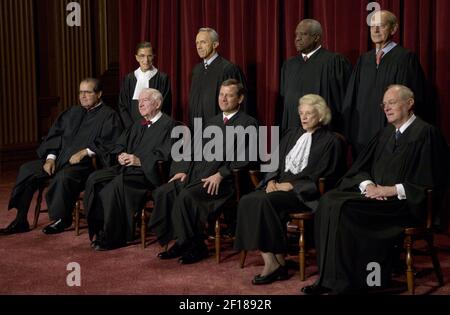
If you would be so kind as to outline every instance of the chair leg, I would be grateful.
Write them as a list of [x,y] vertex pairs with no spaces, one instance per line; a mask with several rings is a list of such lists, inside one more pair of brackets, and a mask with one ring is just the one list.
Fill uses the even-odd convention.
[[240,253],[240,268],[244,268],[246,258],[247,254],[247,250],[242,250]]
[[220,261],[221,251],[220,230],[220,223],[218,218],[215,223],[215,247],[216,261],[219,265]]
[[44,187],[40,187],[38,192],[36,204],[35,209],[34,217],[33,222],[32,229],[35,229],[37,226],[37,224],[41,209],[41,205],[43,196]]
[[407,285],[409,294],[414,295],[415,293],[414,273],[413,270],[413,259],[411,251],[412,249],[412,240],[411,236],[406,236],[405,238],[406,260],[406,268]]
[[444,285],[444,280],[439,260],[438,258],[436,249],[434,245],[434,239],[432,234],[425,239],[428,245],[430,253],[432,259],[433,267],[435,271],[439,283],[439,287]]
[[299,254],[298,256],[299,260],[299,264],[300,280],[303,281],[305,280],[305,235],[304,220],[299,220]]
[[80,205],[81,201],[79,200],[77,200],[75,204],[75,208],[74,210],[75,214],[75,218],[74,222],[75,226],[75,232],[76,236],[78,236],[80,235],[79,231],[80,223],[79,225],[80,217]]
[[141,239],[141,248],[144,249],[146,248],[146,226],[145,213],[145,209],[142,209],[141,214],[141,225],[140,229]]

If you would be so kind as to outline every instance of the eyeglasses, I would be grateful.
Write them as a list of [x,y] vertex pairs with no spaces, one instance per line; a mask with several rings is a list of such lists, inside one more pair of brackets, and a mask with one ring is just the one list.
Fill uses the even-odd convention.
[[96,92],[94,91],[79,91],[79,95],[83,95],[86,94],[90,95]]
[[136,56],[138,57],[138,58],[142,60],[143,59],[153,59],[154,57],[154,55],[145,55],[141,54]]
[[383,110],[387,105],[389,108],[398,107],[400,105],[403,100],[389,100],[391,101],[381,103],[380,106]]

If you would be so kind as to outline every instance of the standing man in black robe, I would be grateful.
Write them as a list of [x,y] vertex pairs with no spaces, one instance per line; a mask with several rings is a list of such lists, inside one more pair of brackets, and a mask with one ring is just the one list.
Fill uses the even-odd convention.
[[331,110],[333,116],[333,120],[330,126],[332,130],[339,131],[343,129],[341,116],[342,110],[342,106],[348,81],[351,73],[351,65],[349,61],[341,55],[328,51],[321,46],[322,42],[322,29],[321,25],[318,21],[310,19],[305,19],[300,22],[297,27],[295,33],[295,45],[299,55],[288,59],[283,65],[281,72],[280,91],[284,105],[282,123],[282,130],[293,129],[300,127],[297,108],[299,99],[306,94],[317,94],[323,97],[326,101]]
[[62,232],[72,224],[72,210],[89,174],[93,171],[92,157],[96,156],[97,163],[101,165],[109,165],[109,152],[122,131],[122,126],[118,114],[112,109],[103,104],[101,99],[102,89],[100,82],[92,77],[80,81],[79,99],[81,106],[74,106],[61,113],[37,151],[40,160],[28,162],[22,165],[10,197],[8,209],[17,208],[16,219],[6,228],[0,230],[0,234],[11,234],[29,231],[27,215],[34,192],[50,177],[50,182],[46,198],[50,220],[54,221],[42,230],[47,234],[54,234]]
[[368,263],[377,262],[381,267],[381,286],[385,287],[389,285],[395,254],[394,248],[403,234],[403,229],[408,226],[414,226],[424,222],[426,216],[425,205],[427,189],[440,190],[447,184],[449,173],[449,161],[446,144],[438,130],[413,114],[414,94],[409,88],[401,85],[393,85],[388,88],[383,98],[383,108],[389,124],[373,138],[341,181],[338,188],[325,194],[320,201],[315,218],[315,239],[319,272],[319,277],[315,284],[301,289],[305,294],[321,294],[331,291],[335,293],[345,293],[369,289],[367,282],[367,277],[371,271],[367,271]]
[[129,128],[135,121],[141,119],[141,115],[139,111],[138,100],[141,91],[145,88],[153,88],[161,92],[164,99],[161,110],[165,113],[170,116],[172,109],[172,104],[171,85],[167,74],[158,70],[153,64],[154,55],[152,46],[150,42],[142,42],[137,45],[135,58],[139,64],[139,68],[128,74],[123,81],[119,97],[118,109],[125,128]]
[[171,132],[175,122],[167,115],[161,112],[163,97],[161,93],[155,89],[146,88],[141,91],[139,98],[139,110],[141,114],[141,120],[136,122],[124,132],[117,142],[112,152],[117,157],[118,165],[92,173],[86,184],[84,203],[87,213],[90,239],[97,238],[91,245],[95,250],[107,250],[123,246],[134,239],[135,223],[134,216],[144,205],[147,191],[153,189],[161,184],[161,179],[156,169],[156,162],[169,160],[171,149]]
[[[205,27],[206,28],[200,28],[196,37],[196,44],[197,52],[202,61],[193,68],[191,79],[191,85],[189,97],[189,119],[190,125],[193,129],[194,123],[194,118],[202,118],[204,123],[221,112],[218,103],[218,97],[221,85],[225,80],[233,78],[237,80],[243,84],[244,88],[246,87],[245,79],[238,67],[218,54],[217,49],[219,46],[219,36],[214,29]],[[245,107],[240,109],[245,111]]]
[[[204,232],[207,222],[217,215],[217,211],[234,195],[234,188],[232,174],[232,169],[246,167],[249,163],[249,141],[245,141],[245,147],[239,153],[245,153],[243,162],[236,158],[238,148],[235,134],[233,134],[235,141],[233,147],[227,147],[227,138],[220,143],[221,157],[217,159],[210,159],[202,154],[201,160],[192,162],[182,161],[175,164],[173,174],[175,174],[169,182],[155,190],[153,194],[155,203],[149,226],[156,234],[161,245],[167,245],[172,239],[177,240],[169,250],[157,254],[160,259],[170,259],[182,256],[178,261],[183,264],[188,264],[197,262],[207,256],[207,248],[204,242]],[[244,90],[243,85],[233,78],[222,83],[219,96],[219,106],[223,112],[209,120],[206,127],[220,128],[221,133],[225,137],[226,126],[244,129],[239,133],[244,134],[252,129],[256,132],[257,124],[256,120],[238,108],[244,99]],[[230,151],[235,158],[231,161],[227,161]],[[257,143],[257,139],[253,139],[252,144]]]
[[393,42],[393,37],[399,28],[396,16],[391,12],[383,10],[375,13],[372,17],[370,30],[371,38],[376,48],[360,56],[350,80],[343,105],[345,129],[345,134],[353,149],[353,154],[355,158],[374,136],[387,124],[385,116],[379,105],[382,101],[385,90],[391,84],[401,84],[410,87],[415,95],[415,111],[422,112],[425,90],[425,80],[423,71],[417,56],[410,51]]

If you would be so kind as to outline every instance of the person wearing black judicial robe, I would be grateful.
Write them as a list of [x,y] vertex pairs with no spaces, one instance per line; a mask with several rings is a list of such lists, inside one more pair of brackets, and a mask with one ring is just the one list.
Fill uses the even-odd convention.
[[322,27],[318,21],[310,19],[305,19],[300,22],[296,28],[295,45],[299,55],[289,59],[284,63],[281,71],[280,92],[284,103],[282,122],[282,131],[300,127],[297,110],[298,104],[298,100],[304,95],[312,93],[322,96],[326,101],[332,112],[333,120],[330,126],[332,130],[342,132],[343,128],[341,115],[342,113],[342,104],[350,75],[352,67],[349,61],[341,55],[328,51],[321,46],[322,36]]
[[138,106],[138,98],[143,88],[153,88],[161,92],[164,99],[161,110],[165,113],[170,116],[172,111],[172,103],[171,86],[169,78],[167,74],[158,70],[153,64],[154,55],[152,46],[150,42],[142,42],[137,45],[135,58],[139,64],[139,68],[133,72],[127,74],[122,84],[119,96],[118,108],[123,123],[126,128],[130,127],[134,122],[141,119],[141,115]]
[[315,211],[320,195],[317,185],[319,177],[325,177],[335,181],[341,177],[345,171],[344,143],[336,134],[324,128],[331,120],[331,112],[323,98],[314,94],[307,94],[300,99],[298,107],[302,128],[289,130],[283,137],[280,144],[279,157],[279,166],[277,171],[266,174],[256,191],[241,198],[238,208],[238,220],[234,247],[238,250],[260,250],[265,263],[264,270],[253,279],[252,283],[255,285],[272,283],[277,280],[286,280],[288,276],[284,258],[287,249],[286,230],[286,224],[289,219],[289,211],[302,212],[308,212]]
[[169,160],[171,149],[171,132],[175,122],[168,116],[161,112],[163,97],[158,90],[146,88],[141,91],[139,98],[139,110],[143,118],[136,122],[121,135],[111,153],[117,155],[118,165],[94,172],[87,180],[84,198],[84,203],[87,213],[90,240],[96,239],[92,243],[92,247],[97,250],[107,250],[126,245],[126,243],[134,240],[135,223],[134,216],[144,205],[147,191],[162,184],[156,169],[157,160],[165,161]]
[[[390,11],[381,11],[372,16],[372,25],[370,29],[372,40],[376,48],[362,55],[359,59],[350,79],[343,105],[343,111],[345,127],[345,135],[352,146],[354,158],[358,155],[368,142],[387,124],[385,116],[380,106],[386,88],[392,84],[400,84],[405,85],[412,89],[415,95],[416,112],[424,112],[423,106],[425,95],[425,80],[423,71],[418,58],[415,54],[392,41],[393,36],[398,29],[397,18]],[[377,23],[376,19],[380,19],[381,23]]]
[[360,292],[368,289],[367,277],[371,271],[367,271],[368,263],[375,262],[381,266],[381,286],[386,288],[389,284],[395,253],[394,249],[403,234],[403,228],[424,222],[426,215],[426,189],[438,190],[444,187],[449,175],[449,162],[447,154],[447,145],[436,128],[417,117],[413,114],[414,95],[409,88],[401,85],[393,85],[386,91],[383,102],[385,114],[390,124],[376,135],[358,157],[351,168],[341,181],[337,189],[330,191],[321,198],[315,218],[315,238],[319,273],[319,277],[315,284],[301,289],[306,294],[322,294],[331,290],[338,293]]
[[[207,222],[217,215],[217,212],[226,201],[233,197],[234,189],[232,178],[232,169],[246,167],[249,163],[249,141],[245,140],[245,149],[240,149],[245,155],[244,162],[236,158],[232,161],[227,161],[226,158],[231,152],[234,158],[237,154],[237,134],[232,134],[235,139],[234,146],[226,148],[226,138],[219,144],[223,154],[218,158],[211,159],[202,155],[202,160],[190,162],[184,161],[175,164],[173,178],[166,184],[155,190],[153,194],[154,200],[154,207],[149,226],[156,234],[161,245],[167,245],[172,239],[177,240],[169,250],[157,254],[160,259],[169,259],[182,256],[178,261],[183,264],[195,263],[207,256],[207,249],[204,240],[204,230]],[[238,133],[243,134],[253,128],[256,133],[257,129],[257,120],[238,109],[244,98],[244,86],[236,80],[231,79],[223,82],[219,96],[219,103],[222,113],[210,119],[206,127],[212,127],[219,128],[225,138],[225,131],[227,126],[238,128],[242,127],[246,130]],[[253,144],[257,143],[257,139],[252,139]],[[202,128],[196,128],[200,133]]]
[[[194,118],[202,118],[204,123],[221,112],[217,101],[221,85],[225,80],[234,78],[240,82],[246,87],[246,83],[245,78],[237,66],[219,55],[216,51],[219,45],[219,37],[216,31],[210,28],[201,28],[198,33],[196,39],[196,46],[199,57],[203,59],[202,63],[197,64],[193,69],[191,77],[191,84],[189,96],[189,118],[191,129],[194,124]],[[245,100],[240,109],[246,111]]]
[[93,164],[90,158],[95,155],[99,165],[107,165],[109,161],[108,155],[112,147],[122,130],[120,119],[116,112],[102,103],[101,98],[102,92],[100,83],[97,79],[87,78],[80,82],[79,100],[82,106],[74,106],[61,113],[37,151],[40,160],[28,162],[21,166],[18,176],[9,201],[8,209],[17,208],[17,218],[6,228],[0,230],[0,234],[10,234],[28,231],[27,213],[34,193],[47,178],[51,178],[46,198],[50,220],[55,221],[43,229],[43,233],[52,234],[61,232],[72,224],[72,210],[89,174],[93,171]]

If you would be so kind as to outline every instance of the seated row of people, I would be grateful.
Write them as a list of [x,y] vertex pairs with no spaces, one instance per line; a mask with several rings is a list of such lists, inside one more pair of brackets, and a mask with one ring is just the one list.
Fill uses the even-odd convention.
[[[383,285],[388,284],[392,259],[391,251],[404,226],[416,223],[421,219],[420,206],[424,201],[426,189],[446,186],[448,179],[448,156],[445,142],[437,130],[414,115],[414,95],[408,87],[394,84],[385,92],[382,106],[389,124],[371,142],[346,174],[345,145],[342,139],[326,128],[331,120],[331,112],[323,98],[317,95],[306,95],[300,99],[298,110],[301,128],[287,132],[280,141],[278,170],[267,174],[255,191],[241,198],[238,206],[235,248],[239,250],[260,250],[265,264],[263,271],[253,279],[253,284],[265,284],[288,278],[284,257],[287,250],[286,227],[289,211],[316,211],[315,236],[320,276],[316,284],[304,288],[304,293],[311,294],[365,288],[367,262],[377,261],[383,264]],[[27,213],[34,191],[49,177],[50,185],[46,197],[51,223],[42,230],[47,234],[58,234],[71,225],[71,212],[77,198],[85,186],[84,204],[86,208],[91,246],[96,250],[106,250],[123,246],[134,239],[134,214],[144,206],[147,190],[153,190],[154,208],[149,226],[163,246],[175,241],[169,249],[158,254],[159,259],[179,258],[181,264],[194,263],[208,256],[203,234],[208,221],[235,192],[232,180],[232,169],[250,167],[249,141],[245,141],[245,160],[229,159],[230,141],[233,140],[232,157],[238,156],[236,139],[227,139],[214,146],[214,158],[206,157],[202,148],[211,144],[203,138],[203,146],[192,145],[190,159],[171,163],[171,180],[164,186],[154,168],[158,160],[170,160],[174,142],[171,135],[177,123],[161,112],[163,97],[157,89],[143,89],[139,96],[139,112],[142,117],[123,132],[118,115],[101,102],[101,87],[96,79],[85,79],[80,84],[80,106],[75,106],[62,113],[37,151],[41,160],[26,163],[21,168],[7,208],[17,208],[17,218],[6,228],[0,230],[0,234],[10,234],[28,231]],[[222,113],[210,119],[204,127],[214,126],[225,135],[227,126],[258,127],[257,121],[239,109],[244,97],[243,85],[231,78],[222,83],[218,99]],[[316,181],[320,176],[336,180],[342,177],[336,188],[320,198]],[[95,155],[104,168],[94,172],[90,157]]]

